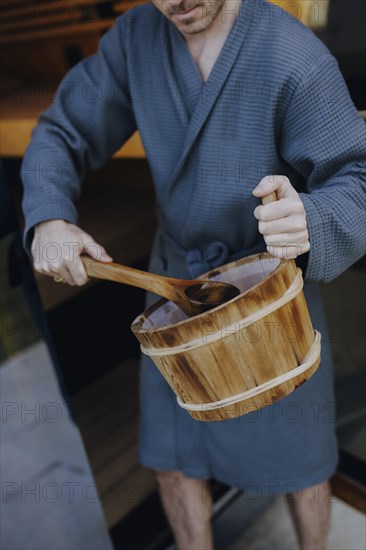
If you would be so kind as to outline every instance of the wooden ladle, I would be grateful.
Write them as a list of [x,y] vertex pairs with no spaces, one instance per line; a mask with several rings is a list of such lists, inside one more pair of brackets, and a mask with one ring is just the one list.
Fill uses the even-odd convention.
[[236,287],[230,284],[222,282],[209,280],[182,280],[153,274],[115,263],[107,263],[99,262],[86,255],[82,255],[81,259],[88,276],[127,284],[150,291],[176,303],[188,316],[193,316],[215,307],[223,303],[232,299],[240,294],[240,290]]

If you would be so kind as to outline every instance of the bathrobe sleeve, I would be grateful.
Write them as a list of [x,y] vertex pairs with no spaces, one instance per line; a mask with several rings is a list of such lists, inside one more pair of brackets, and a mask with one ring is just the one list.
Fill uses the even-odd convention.
[[68,73],[60,85],[52,106],[40,116],[39,122],[33,133],[31,142],[26,152],[22,166],[22,178],[24,187],[23,208],[26,223],[25,232],[25,244],[28,249],[32,238],[32,227],[43,221],[60,218],[75,224],[78,219],[74,203],[80,193],[82,181],[87,168],[95,169],[103,165],[122,145],[137,128],[131,104],[131,92],[128,81],[128,70],[125,45],[128,31],[127,17],[121,16],[115,25],[102,39],[97,53],[81,62]]
[[366,141],[365,124],[355,108],[350,98],[336,61],[332,56],[325,54],[299,82],[288,106],[281,131],[281,155],[307,181],[307,192],[300,195],[306,210],[311,247],[309,255],[306,276],[307,280],[327,282],[335,278],[356,261],[366,252],[365,240],[366,182]]

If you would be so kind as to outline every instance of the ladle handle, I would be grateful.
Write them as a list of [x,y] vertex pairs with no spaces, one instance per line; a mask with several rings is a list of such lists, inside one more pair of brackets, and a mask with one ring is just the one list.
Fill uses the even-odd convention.
[[118,282],[141,288],[164,297],[170,300],[175,300],[177,296],[177,292],[175,291],[174,287],[169,284],[169,279],[165,277],[149,273],[133,268],[115,263],[105,263],[97,261],[86,255],[82,255],[81,258],[87,275],[93,277],[100,279]]
[[269,203],[274,202],[278,199],[277,198],[276,192],[273,192],[267,195],[262,198],[262,204],[264,205]]

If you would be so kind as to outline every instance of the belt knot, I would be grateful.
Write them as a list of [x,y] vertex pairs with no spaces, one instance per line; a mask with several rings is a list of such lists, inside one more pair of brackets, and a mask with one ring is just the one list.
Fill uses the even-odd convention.
[[229,261],[229,251],[228,247],[225,243],[218,241],[214,241],[209,243],[208,243],[199,248],[194,248],[187,251],[186,256],[186,264],[191,277],[195,278],[205,272],[209,271],[226,263]]

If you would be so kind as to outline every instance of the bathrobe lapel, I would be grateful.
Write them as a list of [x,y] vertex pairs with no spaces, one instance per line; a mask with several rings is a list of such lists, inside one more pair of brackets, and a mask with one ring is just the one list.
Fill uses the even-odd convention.
[[204,83],[202,79],[197,66],[191,54],[181,33],[172,25],[168,25],[169,38],[171,47],[172,70],[175,73],[177,85],[179,89],[186,106],[188,113],[187,127],[202,94]]
[[[171,90],[180,96],[180,109],[182,109],[182,101],[186,105],[187,128],[183,146],[180,157],[172,174],[169,187],[171,191],[177,180],[185,162],[200,132],[216,103],[234,65],[251,23],[252,18],[246,16],[248,0],[244,0],[239,14],[212,70],[207,81],[203,83],[183,37],[175,27],[167,22],[167,31],[165,35],[169,42],[170,47],[165,50],[166,67],[170,77]],[[173,74],[175,78],[171,79]]]

